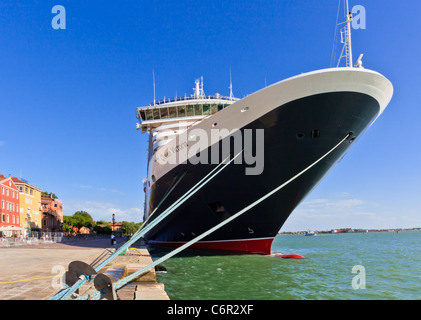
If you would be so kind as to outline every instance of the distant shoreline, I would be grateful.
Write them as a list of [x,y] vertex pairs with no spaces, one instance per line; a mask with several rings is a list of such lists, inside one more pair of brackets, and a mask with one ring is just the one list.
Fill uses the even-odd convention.
[[421,227],[416,227],[418,228],[401,228],[379,229],[368,229],[360,228],[362,229],[346,228],[342,228],[327,230],[320,231],[316,230],[301,231],[291,232],[278,232],[278,235],[283,235],[288,234],[299,235],[303,234],[304,235],[308,233],[321,234],[330,234],[351,233],[358,233],[379,232],[398,232],[396,233],[403,231],[421,231]]

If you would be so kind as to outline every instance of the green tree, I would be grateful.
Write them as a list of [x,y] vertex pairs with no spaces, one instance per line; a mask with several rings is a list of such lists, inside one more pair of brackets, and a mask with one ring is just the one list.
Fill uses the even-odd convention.
[[141,227],[142,223],[138,223],[132,222],[123,221],[122,224],[122,230],[123,234],[128,234],[126,235],[133,234]]
[[95,233],[100,234],[111,234],[112,232],[112,228],[111,226],[107,224],[103,226],[96,224],[93,228]]
[[88,212],[84,211],[79,211],[75,212],[73,216],[82,216],[92,221],[93,221],[92,217],[91,216]]
[[63,231],[66,232],[70,232],[72,229],[73,224],[72,217],[70,216],[63,216]]
[[66,230],[70,231],[73,227],[77,228],[79,231],[82,227],[91,228],[94,224],[94,223],[90,214],[84,211],[78,211],[72,216],[63,216],[63,226]]

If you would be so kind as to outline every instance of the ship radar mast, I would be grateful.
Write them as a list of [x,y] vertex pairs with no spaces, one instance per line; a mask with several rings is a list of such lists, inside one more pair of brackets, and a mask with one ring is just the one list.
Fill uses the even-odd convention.
[[349,11],[349,7],[348,0],[345,0],[345,5],[347,14],[346,15],[346,21],[339,24],[337,25],[340,25],[346,23],[346,25],[340,30],[341,36],[341,43],[344,43],[341,54],[338,61],[337,67],[339,67],[340,61],[341,63],[342,58],[346,58],[346,67],[353,67],[352,49],[351,34],[351,23],[353,16],[352,17],[352,12]]
[[198,79],[195,80],[195,88],[193,88],[194,92],[194,98],[196,99],[203,98],[205,97],[203,81],[203,75],[200,80]]
[[231,71],[231,67],[230,70],[230,87],[229,85],[230,93],[230,100],[233,100],[234,97],[232,87],[232,82]]
[[153,84],[154,98],[153,103],[155,106],[156,101],[155,86],[155,74],[153,69]]

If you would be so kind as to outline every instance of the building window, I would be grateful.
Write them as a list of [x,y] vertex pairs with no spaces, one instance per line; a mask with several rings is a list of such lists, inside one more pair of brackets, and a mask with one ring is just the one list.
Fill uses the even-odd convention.
[[6,196],[9,196],[9,189],[7,187],[6,192]]
[[2,185],[2,194],[4,194],[4,187]]
[[5,209],[4,202],[4,200],[2,200],[2,209]]
[[9,214],[7,214],[6,217],[6,222],[9,223]]

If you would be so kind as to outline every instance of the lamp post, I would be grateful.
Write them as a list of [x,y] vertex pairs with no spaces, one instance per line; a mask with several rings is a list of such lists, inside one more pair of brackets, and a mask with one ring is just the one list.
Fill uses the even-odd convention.
[[111,244],[114,245],[116,240],[115,239],[114,229],[115,221],[115,215],[113,212],[112,217],[112,222],[113,224],[112,229]]

